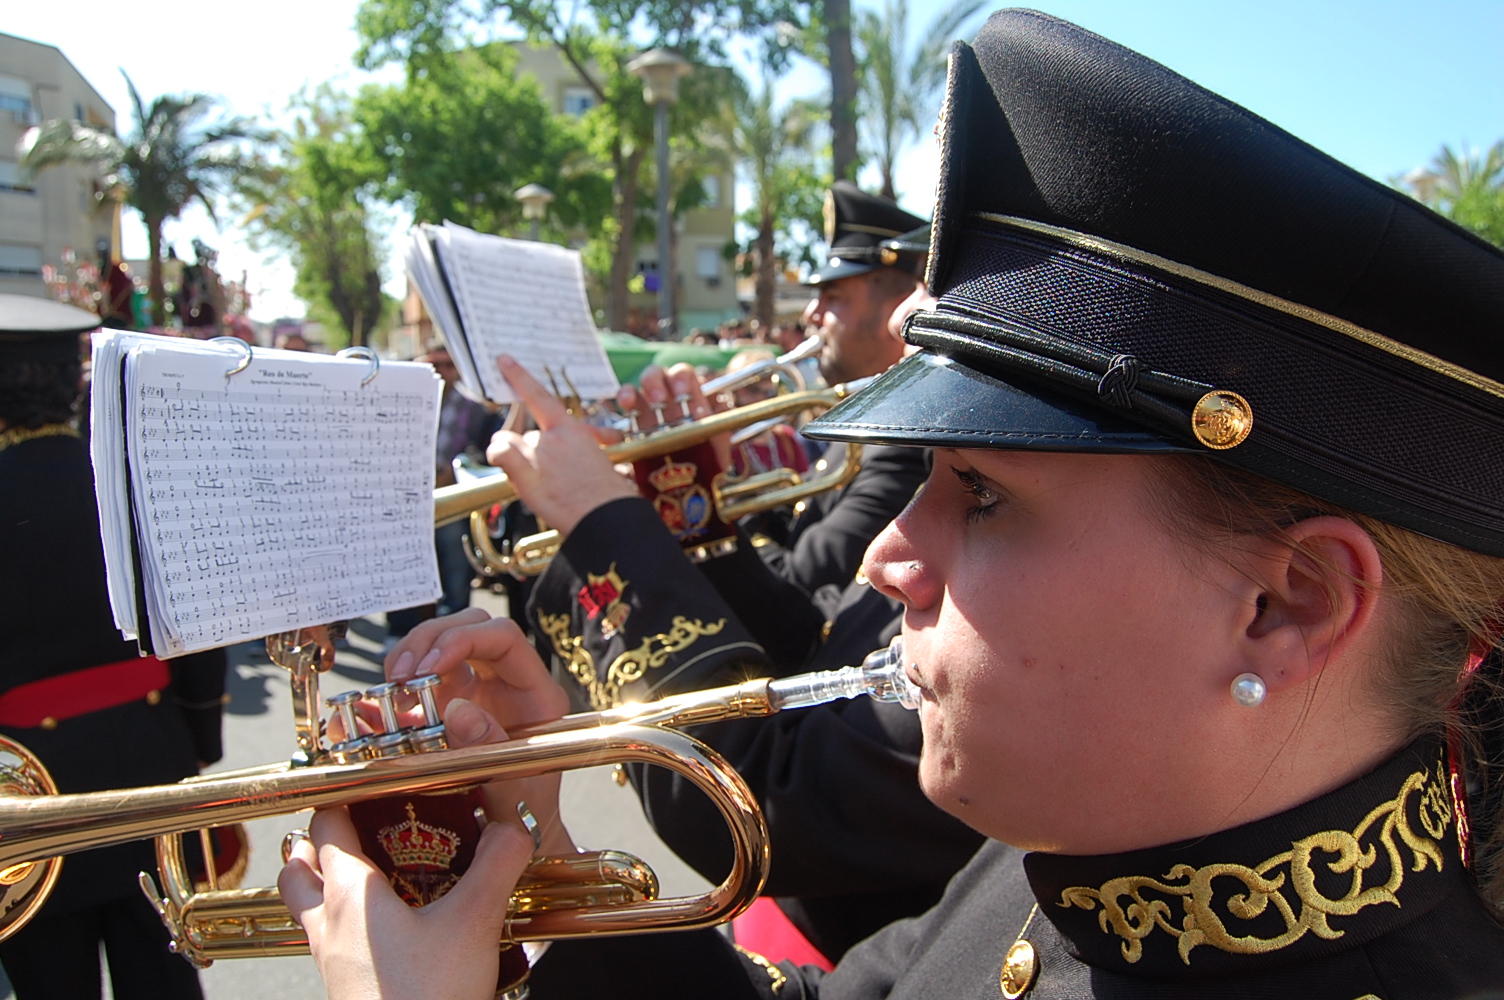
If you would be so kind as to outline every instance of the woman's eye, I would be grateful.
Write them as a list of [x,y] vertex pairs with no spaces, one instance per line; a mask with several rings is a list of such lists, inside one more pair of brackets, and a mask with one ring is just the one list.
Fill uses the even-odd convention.
[[976,503],[967,509],[966,514],[968,521],[977,522],[991,515],[1001,502],[1001,498],[982,476],[969,469],[952,469],[964,490],[975,498]]

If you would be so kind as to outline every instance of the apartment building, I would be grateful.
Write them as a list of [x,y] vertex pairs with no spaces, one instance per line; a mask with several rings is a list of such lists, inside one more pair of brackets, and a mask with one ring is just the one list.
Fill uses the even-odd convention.
[[[733,173],[729,171],[705,177],[705,197],[701,206],[682,214],[676,223],[675,248],[680,332],[686,334],[695,327],[712,328],[724,321],[743,315],[738,303],[732,265],[724,256],[725,247],[735,238],[735,186]],[[595,104],[595,94],[553,47],[538,48],[518,43],[519,73],[536,79],[556,113],[581,115]],[[644,291],[632,294],[631,303],[634,312],[656,315],[657,303],[655,293],[658,269],[656,244],[651,242],[636,247],[637,271],[646,278]],[[641,193],[643,209],[651,212],[655,193],[650,188]]]
[[66,250],[72,250],[80,260],[96,260],[101,244],[116,253],[119,246],[119,216],[113,204],[98,200],[98,173],[91,168],[70,163],[50,168],[27,179],[18,162],[17,146],[27,128],[53,118],[69,118],[112,129],[116,121],[113,110],[56,46],[0,33],[0,292],[46,296],[47,290],[42,279],[43,265],[58,265]]

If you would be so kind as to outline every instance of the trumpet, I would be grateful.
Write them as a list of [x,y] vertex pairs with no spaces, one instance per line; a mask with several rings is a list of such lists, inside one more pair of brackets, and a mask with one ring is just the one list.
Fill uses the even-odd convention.
[[[517,728],[506,743],[450,749],[371,756],[356,749],[366,738],[324,747],[321,725],[299,713],[301,756],[292,763],[188,779],[173,785],[60,796],[42,764],[19,743],[0,736],[0,848],[0,941],[21,928],[45,901],[67,853],[157,836],[160,883],[144,872],[140,883],[171,932],[172,949],[202,968],[216,959],[307,954],[308,940],[274,888],[216,889],[196,892],[184,866],[180,833],[305,809],[345,805],[391,796],[428,796],[493,780],[515,779],[614,762],[658,764],[680,773],[712,798],[728,826],[733,844],[733,867],[722,883],[699,896],[659,899],[656,878],[644,862],[618,851],[598,851],[534,860],[510,898],[502,943],[699,928],[728,920],[751,904],[766,881],[769,862],[768,832],[761,810],[745,783],[717,753],[675,727],[757,716],[864,695],[917,708],[919,694],[904,672],[900,641],[868,657],[863,665],[776,680],[763,679]],[[302,691],[313,689],[329,633],[313,629],[280,641],[281,665],[303,671]],[[377,738],[408,744],[434,739],[433,727]]]
[[[823,411],[865,386],[872,379],[862,379],[828,388],[799,390],[694,420],[666,426],[603,448],[612,463],[633,463],[669,455],[706,442],[722,433],[759,432],[787,418],[810,410]],[[436,528],[467,518],[471,521],[466,552],[476,569],[487,576],[502,572],[531,576],[543,571],[562,541],[557,531],[549,530],[523,538],[507,551],[500,551],[491,540],[484,513],[493,505],[510,503],[518,497],[515,488],[504,474],[434,490]],[[815,474],[807,478],[789,469],[777,469],[740,478],[717,477],[711,488],[712,501],[721,520],[728,523],[753,513],[795,503],[850,482],[860,469],[861,445],[849,442],[840,445],[835,454],[817,464]],[[706,387],[721,393],[768,372],[755,364],[731,377],[733,382],[707,382]],[[760,363],[780,371],[783,358]],[[691,558],[703,558],[716,552],[691,553]]]

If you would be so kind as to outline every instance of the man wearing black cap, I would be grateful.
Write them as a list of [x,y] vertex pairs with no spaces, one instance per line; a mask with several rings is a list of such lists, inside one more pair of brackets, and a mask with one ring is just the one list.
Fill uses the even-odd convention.
[[[534,997],[632,993],[602,970],[645,969],[639,994],[910,1000],[921,998],[1483,998],[1504,986],[1504,663],[1504,253],[1239,107],[1127,49],[1036,11],[1002,11],[952,53],[930,280],[939,305],[909,322],[906,336],[923,350],[810,425],[809,434],[934,448],[934,471],[916,500],[874,544],[864,564],[875,585],[904,601],[907,672],[923,694],[925,793],[992,839],[925,916],[891,926],[853,949],[832,974],[737,954],[712,932],[611,941],[556,942],[532,976]],[[293,907],[356,898],[367,907],[313,948],[347,961],[372,917],[360,877],[331,878]],[[514,684],[544,673],[523,655],[492,667]],[[368,976],[396,971],[379,961],[388,935],[366,942]],[[476,892],[505,890],[511,871]]]
[[[74,425],[80,382],[80,334],[99,327],[98,317],[68,306],[24,296],[0,295],[0,637],[0,732],[36,753],[63,793],[175,782],[219,758],[225,658],[221,649],[164,662],[138,655],[134,644],[122,640],[109,610],[90,457]],[[99,947],[105,945],[115,997],[200,997],[197,975],[187,962],[169,952],[167,931],[136,883],[139,872],[156,870],[153,843],[145,841],[69,855],[47,904],[32,921],[0,945],[0,959],[20,999],[100,997]]]

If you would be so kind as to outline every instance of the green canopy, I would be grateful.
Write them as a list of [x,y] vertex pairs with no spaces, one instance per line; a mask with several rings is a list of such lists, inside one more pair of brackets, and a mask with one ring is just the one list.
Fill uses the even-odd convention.
[[683,362],[720,371],[738,351],[709,346],[688,344],[680,342],[659,342],[647,341],[630,334],[611,331],[601,331],[598,335],[618,379],[623,383],[635,383],[642,371],[654,362],[664,367]]

